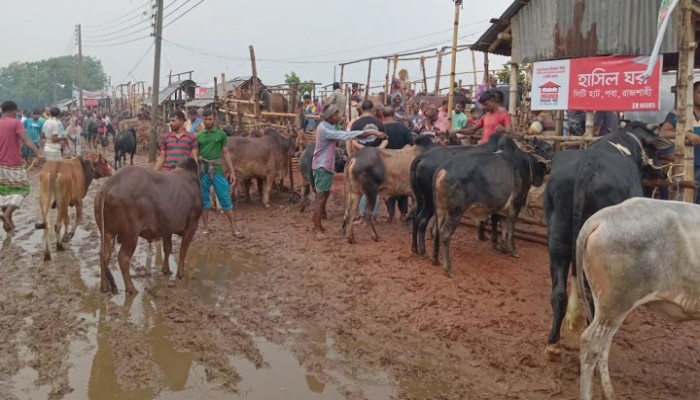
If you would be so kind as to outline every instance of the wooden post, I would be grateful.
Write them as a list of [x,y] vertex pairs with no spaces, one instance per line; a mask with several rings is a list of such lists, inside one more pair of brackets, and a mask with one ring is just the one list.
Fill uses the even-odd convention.
[[[222,89],[221,98],[223,99],[226,111],[225,121],[227,125],[231,125],[231,121],[230,104],[228,101],[226,82],[225,74],[223,72],[221,75],[221,79]],[[217,87],[215,84],[215,91],[219,89]]]
[[474,87],[477,87],[478,85],[477,68],[475,51],[471,50],[472,61],[473,73],[473,77]]
[[[693,73],[694,61],[694,55],[697,44],[695,42],[692,10],[693,0],[681,0],[681,16],[677,35],[681,38],[679,49],[679,67],[677,87],[676,91],[678,116],[675,141],[676,151],[676,163],[681,165],[680,169],[683,174],[683,181],[694,182],[694,147],[685,145],[685,133],[693,130],[694,121],[693,104],[693,89],[691,83],[694,79]],[[683,201],[688,202],[694,202],[695,189],[682,189]]]
[[390,69],[391,59],[387,59],[387,66],[385,80],[385,88],[384,105],[390,104],[389,103],[389,77]]
[[338,81],[342,84],[344,80],[344,68],[345,66],[346,65],[342,64],[340,66],[340,81]]
[[509,94],[509,113],[512,119],[515,119],[517,115],[517,96],[518,92],[519,76],[519,68],[517,63],[510,61],[510,71]]
[[252,85],[254,105],[256,123],[259,124],[260,122],[260,111],[258,81],[256,62],[255,55],[254,46],[250,45],[249,48],[252,67],[253,79]]
[[586,111],[585,128],[585,136],[588,137],[592,137],[594,132],[594,112],[592,111]]
[[454,107],[454,94],[455,90],[454,86],[456,75],[457,43],[458,39],[459,17],[462,0],[455,0],[454,22],[451,60],[451,64],[449,84],[448,106],[447,111],[448,129],[452,129],[452,111]]
[[393,59],[393,66],[392,81],[393,83],[393,80],[396,76],[397,72],[398,56],[398,54],[394,54]]
[[422,56],[420,60],[420,66],[422,74],[423,80],[423,85],[424,91],[427,95],[428,91],[427,80],[427,76],[425,66],[425,57]]
[[483,83],[488,84],[489,68],[489,57],[488,53],[485,52],[484,55],[484,70]]
[[367,83],[366,81],[365,94],[364,99],[367,100],[369,95],[370,81],[371,77],[372,65],[372,59],[370,59],[368,64]]
[[438,52],[437,57],[437,64],[435,82],[434,96],[439,96],[440,92],[440,82],[442,67],[442,60],[444,52],[443,48]]

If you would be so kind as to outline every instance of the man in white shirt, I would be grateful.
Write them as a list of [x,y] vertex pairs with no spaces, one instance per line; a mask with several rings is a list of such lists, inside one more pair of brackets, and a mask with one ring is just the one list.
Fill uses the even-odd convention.
[[42,131],[46,140],[46,143],[44,147],[44,152],[47,160],[62,160],[61,151],[66,139],[65,132],[61,122],[57,119],[61,111],[55,107],[50,109],[50,117],[44,124]]

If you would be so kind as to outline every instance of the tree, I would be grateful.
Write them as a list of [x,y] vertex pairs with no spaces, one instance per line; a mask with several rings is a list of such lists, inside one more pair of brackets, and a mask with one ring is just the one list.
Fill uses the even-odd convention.
[[300,78],[296,74],[293,70],[290,74],[285,74],[285,83],[291,87],[297,89],[300,95],[309,94],[313,92],[315,86],[312,81],[306,81],[302,82]]
[[[505,84],[510,84],[510,64],[503,64],[503,67],[497,74],[498,81]],[[525,85],[527,68],[528,68],[530,64],[524,63],[519,65],[519,76],[518,80],[521,87]]]
[[[40,108],[54,103],[60,100],[72,97],[73,85],[78,83],[78,56],[63,56],[34,62],[14,62],[5,67],[0,69],[0,99],[7,100],[13,100],[23,109]],[[84,85],[84,90],[101,90],[107,86],[107,78],[100,60],[93,57],[83,57]]]

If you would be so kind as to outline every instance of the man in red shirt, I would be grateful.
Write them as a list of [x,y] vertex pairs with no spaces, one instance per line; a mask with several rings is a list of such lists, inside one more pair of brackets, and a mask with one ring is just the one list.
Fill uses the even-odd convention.
[[509,114],[500,108],[497,99],[497,95],[494,90],[489,90],[482,95],[479,100],[485,110],[485,114],[481,118],[475,125],[466,127],[460,130],[451,130],[450,134],[456,134],[459,139],[464,138],[475,133],[479,128],[483,128],[483,135],[478,144],[486,143],[490,135],[496,132],[507,133],[512,133],[512,122]]
[[30,186],[26,176],[21,150],[22,143],[38,156],[39,161],[44,161],[46,156],[34,144],[28,136],[23,125],[20,120],[16,119],[18,106],[12,101],[7,101],[2,104],[2,116],[0,120],[0,207],[1,211],[0,218],[3,224],[3,229],[7,232],[14,230],[15,226],[12,220],[12,213],[20,207],[24,198],[30,193]]
[[162,136],[159,147],[160,153],[154,169],[158,171],[169,172],[175,168],[182,157],[189,156],[198,161],[198,143],[195,135],[188,132],[184,127],[186,118],[183,112],[179,111],[174,114],[170,120],[170,127],[172,131]]

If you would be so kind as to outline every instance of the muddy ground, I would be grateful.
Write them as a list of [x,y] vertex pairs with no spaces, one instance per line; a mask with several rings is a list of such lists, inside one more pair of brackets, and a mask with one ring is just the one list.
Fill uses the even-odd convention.
[[[178,281],[161,275],[157,250],[149,256],[147,243],[140,243],[131,269],[139,294],[125,297],[115,257],[110,264],[121,291],[115,296],[100,293],[98,263],[99,235],[94,222],[92,198],[102,181],[94,182],[86,199],[86,220],[65,252],[56,252],[52,242],[53,262],[44,262],[41,248],[42,232],[33,229],[38,217],[37,171],[30,172],[34,189],[16,216],[18,230],[10,236],[0,233],[0,399],[523,399],[577,399],[579,330],[563,333],[564,352],[561,362],[546,362],[543,351],[550,324],[548,259],[545,246],[519,241],[520,259],[500,255],[478,239],[473,228],[460,227],[452,244],[454,278],[447,278],[440,269],[410,253],[410,233],[398,224],[381,223],[377,228],[382,240],[372,243],[367,227],[357,228],[358,245],[348,245],[339,234],[343,204],[341,176],[336,176],[325,240],[315,240],[308,212],[301,214],[285,192],[274,196],[272,209],[264,209],[255,195],[253,204],[237,204],[237,211],[246,239],[232,239],[222,214],[213,221],[214,232],[205,238],[199,232],[188,256],[185,279]],[[644,310],[634,311],[615,339],[610,358],[612,379],[620,399],[696,399],[700,391],[697,323],[675,326]]]

